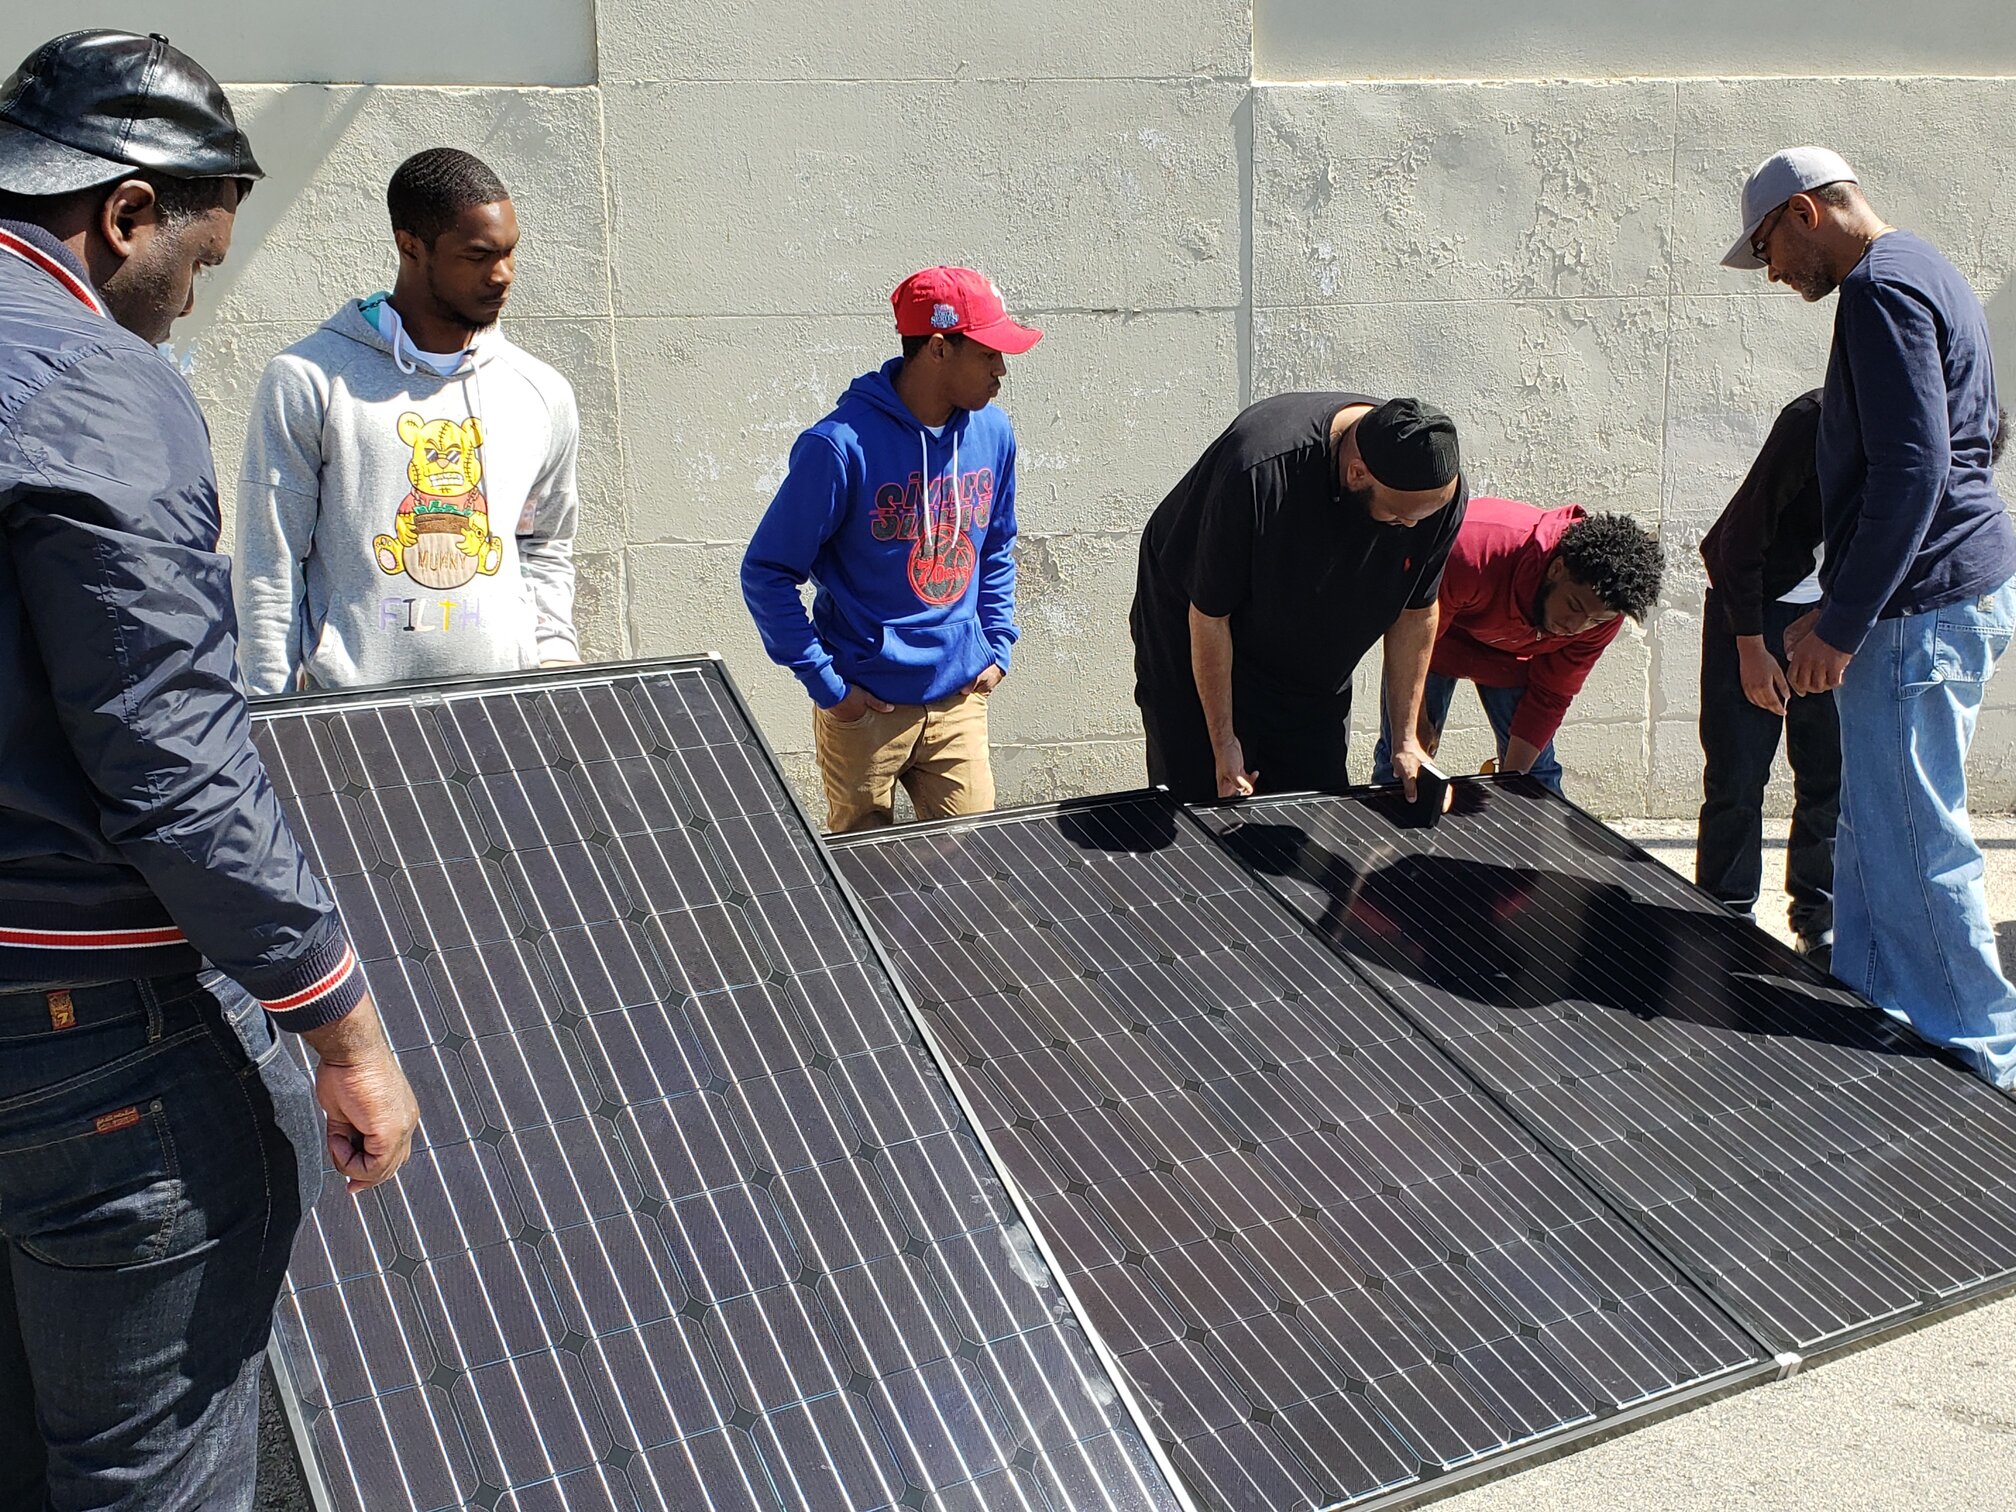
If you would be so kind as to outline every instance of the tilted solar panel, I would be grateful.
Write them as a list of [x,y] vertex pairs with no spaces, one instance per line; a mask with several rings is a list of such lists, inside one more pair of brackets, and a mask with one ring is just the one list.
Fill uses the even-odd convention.
[[1198,818],[1366,978],[1695,1279],[1779,1351],[1812,1352],[2016,1281],[2016,1107],[1753,926],[1735,918],[1649,856],[1527,779],[1458,783],[1456,811],[1434,829],[1406,829],[1391,794],[1275,799],[1198,812]]
[[1163,1512],[1180,1504],[940,1073],[717,662],[703,661],[275,702],[258,710],[257,737],[293,822],[337,894],[424,1115],[416,1154],[396,1182],[352,1200],[333,1176],[300,1236],[273,1350],[319,1499],[332,1508],[676,1508],[680,1512],[926,1508],[936,1512]]
[[845,838],[833,849],[1059,1258],[1069,1285],[1149,1407],[1151,1423],[1201,1507],[1282,1512],[1376,1499],[1561,1439],[1760,1368],[1759,1349],[1338,960],[1165,796],[1137,796]]

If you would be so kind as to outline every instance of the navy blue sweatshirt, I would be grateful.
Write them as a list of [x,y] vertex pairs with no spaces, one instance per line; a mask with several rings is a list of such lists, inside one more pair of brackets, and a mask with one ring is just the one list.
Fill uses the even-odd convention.
[[[991,406],[978,411],[954,410],[940,436],[928,433],[893,389],[901,358],[854,380],[834,411],[798,437],[786,477],[748,546],[740,573],[744,597],[771,658],[797,675],[819,707],[832,707],[856,684],[887,703],[915,705],[937,701],[963,689],[993,663],[1006,672],[1015,639],[1015,442],[1007,416]],[[797,589],[809,577],[817,590],[809,623]]]
[[2016,535],[1995,486],[1991,451],[1997,423],[1996,388],[1984,311],[1967,281],[1934,247],[1911,232],[1893,231],[1877,238],[1841,286],[1816,447],[1826,547],[1821,576],[1825,599],[1815,630],[1827,645],[1852,654],[1878,620],[1926,612],[1978,597],[2016,574]]
[[206,959],[262,1001],[282,1027],[300,1031],[338,1019],[360,1001],[366,987],[332,900],[309,869],[254,748],[237,663],[229,557],[218,550],[219,508],[206,426],[186,382],[151,346],[110,319],[74,256],[35,226],[0,221],[0,991],[192,972]]

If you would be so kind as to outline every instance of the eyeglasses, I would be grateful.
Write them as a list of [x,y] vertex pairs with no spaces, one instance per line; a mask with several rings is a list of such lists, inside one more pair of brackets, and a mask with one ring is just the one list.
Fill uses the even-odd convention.
[[1751,238],[1750,249],[1754,258],[1760,263],[1768,262],[1768,249],[1771,238],[1789,208],[1789,200],[1782,204],[1761,223],[1758,232]]

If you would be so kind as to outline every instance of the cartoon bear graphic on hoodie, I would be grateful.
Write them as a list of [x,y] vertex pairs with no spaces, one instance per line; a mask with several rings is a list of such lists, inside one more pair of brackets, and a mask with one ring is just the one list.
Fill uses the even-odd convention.
[[426,587],[445,590],[461,587],[478,574],[495,575],[503,557],[503,542],[491,532],[486,498],[482,490],[481,423],[474,415],[461,424],[443,419],[427,422],[411,411],[399,415],[397,433],[413,450],[406,474],[413,488],[399,503],[394,535],[377,535],[372,543],[379,567],[390,577],[403,572]]

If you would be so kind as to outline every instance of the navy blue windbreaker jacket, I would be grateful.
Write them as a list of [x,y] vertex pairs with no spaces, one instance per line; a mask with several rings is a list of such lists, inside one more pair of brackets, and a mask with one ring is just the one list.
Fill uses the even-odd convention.
[[68,250],[37,228],[0,220],[0,989],[81,984],[194,970],[205,960],[261,999],[284,1028],[306,1030],[342,1017],[365,991],[334,903],[309,869],[252,743],[238,671],[229,557],[218,550],[221,522],[207,428],[185,380],[151,346],[110,319]]

